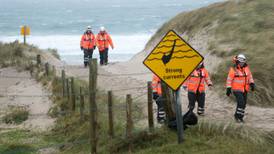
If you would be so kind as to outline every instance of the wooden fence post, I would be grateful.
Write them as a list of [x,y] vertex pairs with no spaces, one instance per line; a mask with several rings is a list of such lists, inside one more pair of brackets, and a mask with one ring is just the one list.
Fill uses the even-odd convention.
[[36,66],[37,64],[37,67],[40,67],[41,63],[41,55],[39,53],[36,58],[37,62]]
[[49,74],[49,63],[47,63],[49,62],[45,63],[45,73],[48,78]]
[[132,107],[132,99],[130,94],[127,94],[126,97],[126,106],[127,122],[127,130],[126,135],[127,133],[127,139],[129,143],[129,148],[128,146],[129,153],[132,153],[133,148],[132,141],[132,131],[133,127],[132,114],[131,105]]
[[148,104],[148,120],[149,130],[152,131],[153,131],[154,127],[153,114],[153,103],[152,96],[153,98],[152,93],[153,93],[152,86],[152,82],[150,81],[148,82],[147,83],[147,88]]
[[89,70],[89,82],[90,100],[90,136],[91,152],[92,154],[96,154],[97,152],[97,111],[96,96],[97,78],[97,59],[93,59],[90,61]]
[[52,66],[52,74],[54,78],[56,75],[56,70],[55,66]]
[[[62,80],[62,96],[63,98],[61,99],[65,100],[66,85],[66,79],[65,70],[62,70],[61,78]],[[65,111],[65,103],[63,102],[61,106],[61,112],[63,112]],[[63,114],[65,113],[61,113]]]
[[74,82],[74,77],[71,77],[71,108],[72,112],[75,112],[76,100],[75,91],[74,87],[75,89]]
[[172,109],[171,106],[172,101],[171,98],[170,94],[169,89],[165,83],[163,82],[161,82],[162,96],[164,107],[164,108],[166,115],[167,119],[166,121],[167,123],[170,119],[175,118],[175,114]]
[[176,117],[174,105],[175,103],[174,99],[175,101],[174,94],[173,90],[172,90],[168,87],[166,85],[167,90],[166,90],[167,92],[166,93],[168,102],[167,103],[167,107],[169,115],[169,117],[173,118]]
[[69,110],[70,105],[69,107],[70,103],[70,97],[71,99],[70,92],[70,88],[69,84],[70,86],[69,78],[67,78],[66,81],[66,94],[67,98],[66,109],[67,107]]
[[84,120],[84,96],[82,87],[80,87],[80,121],[83,122]]
[[112,106],[113,102],[112,91],[108,91],[108,108],[109,124],[109,149],[111,154],[112,148],[112,140],[114,136],[114,128],[113,124],[114,126],[113,122],[114,124],[113,119],[113,104]]
[[64,99],[65,97],[65,84],[66,80],[65,77],[66,79],[65,70],[62,70],[62,94]]
[[30,75],[33,76],[34,66],[33,62],[30,62]]
[[112,91],[108,91],[108,106],[109,120],[109,135],[112,139],[114,137],[113,124],[113,111],[112,107],[113,109],[112,103],[113,105],[112,95]]

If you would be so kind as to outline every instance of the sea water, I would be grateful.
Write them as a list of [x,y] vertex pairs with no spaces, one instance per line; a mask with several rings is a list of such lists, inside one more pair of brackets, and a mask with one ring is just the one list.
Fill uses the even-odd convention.
[[[0,0],[0,41],[5,42],[11,42],[16,40],[23,41],[23,39],[20,35],[20,26],[25,25],[29,25],[31,29],[31,35],[27,37],[27,43],[35,45],[43,49],[52,48],[57,49],[63,61],[69,64],[81,64],[83,60],[83,54],[80,48],[80,40],[81,36],[85,30],[86,26],[90,25],[96,35],[100,26],[104,26],[112,37],[115,46],[114,51],[110,49],[109,54],[110,61],[127,61],[135,54],[141,51],[150,38],[162,24],[166,22],[178,13],[195,9],[222,0],[133,0],[45,0]],[[94,50],[94,57],[98,57],[98,50]]]

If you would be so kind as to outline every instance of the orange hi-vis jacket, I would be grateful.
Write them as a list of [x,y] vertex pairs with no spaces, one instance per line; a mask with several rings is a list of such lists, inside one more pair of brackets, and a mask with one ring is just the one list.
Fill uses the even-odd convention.
[[81,39],[80,46],[84,48],[85,49],[93,49],[96,43],[95,37],[93,33],[89,34],[85,34],[87,33],[83,34]]
[[113,44],[112,40],[109,34],[105,33],[104,34],[100,33],[99,32],[96,38],[97,41],[96,44],[99,50],[99,51],[103,51],[107,48],[109,48],[109,44],[112,48],[114,47]]
[[228,88],[232,88],[233,91],[246,92],[250,91],[249,90],[249,87],[250,83],[254,83],[254,81],[250,70],[248,66],[246,66],[242,68],[238,66],[236,67],[231,67],[229,72],[228,75],[226,83],[226,87]]
[[153,77],[152,82],[152,86],[153,92],[155,92],[159,95],[163,94],[162,93],[161,86],[161,81],[159,77],[154,74]]
[[201,68],[199,69],[195,69],[192,73],[184,83],[183,86],[186,87],[187,87],[188,91],[191,92],[197,93],[198,89],[200,93],[204,93],[205,91],[205,82],[208,85],[212,85],[212,83],[209,76],[208,72],[205,68]]

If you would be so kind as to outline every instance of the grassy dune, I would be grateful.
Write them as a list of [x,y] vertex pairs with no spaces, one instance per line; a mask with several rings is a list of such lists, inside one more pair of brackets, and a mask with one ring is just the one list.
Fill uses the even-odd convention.
[[[198,125],[185,131],[185,143],[178,146],[176,133],[164,127],[155,129],[154,133],[148,133],[146,129],[140,128],[135,128],[133,132],[133,138],[132,140],[134,149],[133,152],[145,154],[154,153],[216,153],[264,153],[268,154],[273,153],[273,134],[269,133],[263,133],[245,126],[239,126],[231,124],[212,124],[211,122],[203,121]],[[55,127],[47,132],[40,133],[36,133],[29,130],[24,130],[18,129],[0,132],[0,153],[7,154],[17,153],[20,154],[33,154],[38,153],[44,149],[50,149],[58,153],[68,154],[83,153],[89,153],[90,149],[89,138],[88,102],[86,97],[85,121],[80,124],[79,117],[79,113],[62,116],[58,113],[61,107],[67,107],[67,101],[59,95],[62,87],[60,79],[53,76],[51,72],[49,77],[43,76],[37,76],[37,80],[41,82],[45,85],[52,85],[53,98],[55,105],[48,114],[57,118]],[[125,110],[119,106],[124,105],[124,100],[114,99],[117,106],[114,111],[115,119],[115,138],[111,149],[113,153],[128,153],[127,149],[129,141],[125,138]],[[97,100],[99,110],[98,114],[99,121],[98,132],[99,139],[98,144],[98,149],[99,153],[109,153],[108,122],[107,118],[106,97],[105,93],[99,91]],[[29,61],[35,60],[35,56],[30,57],[26,56],[27,60],[20,62],[19,57],[14,56],[16,50],[22,48],[23,51],[28,50],[37,50],[29,46],[24,46],[15,42],[10,44],[1,44],[0,49],[2,55],[11,55],[5,60],[17,62],[12,64],[15,66],[27,66]],[[137,106],[133,106],[134,112],[134,122],[143,119],[140,114],[141,113]],[[87,92],[87,83],[83,81],[76,79],[76,92],[79,92],[79,86],[85,87],[85,92]],[[77,98],[77,104],[79,104],[79,98]],[[76,110],[79,112],[79,105]],[[4,66],[9,66],[5,64]]]
[[25,45],[16,41],[15,42],[7,43],[3,44],[5,43],[0,42],[0,68],[12,66],[16,67],[19,69],[24,70],[29,70],[31,65],[35,63],[36,57],[36,55],[42,52],[42,51],[37,48],[37,47],[29,45]]
[[[274,42],[274,2],[271,0],[239,0],[239,2],[231,1],[217,3],[204,8],[185,13],[181,13],[163,25],[151,39],[145,48],[148,48],[156,38],[160,37],[169,30],[173,29],[182,34],[186,34],[190,39],[201,31],[207,31],[209,38],[209,46],[206,52],[213,54],[223,59],[222,63],[219,65],[217,73],[213,75],[213,80],[219,88],[220,94],[224,95],[224,87],[229,66],[231,66],[232,56],[233,56],[239,53],[243,53],[247,56],[250,67],[256,82],[256,92],[249,97],[249,103],[261,106],[274,106],[274,75],[272,72],[274,69]],[[207,27],[213,27],[208,30]]]

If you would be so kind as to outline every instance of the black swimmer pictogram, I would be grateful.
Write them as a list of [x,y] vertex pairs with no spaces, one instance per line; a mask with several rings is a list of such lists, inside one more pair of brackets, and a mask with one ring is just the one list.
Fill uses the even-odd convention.
[[171,59],[174,52],[174,49],[176,44],[176,40],[175,39],[171,50],[169,54],[167,55],[164,54],[162,58],[162,62],[166,65],[169,61],[170,62]]

